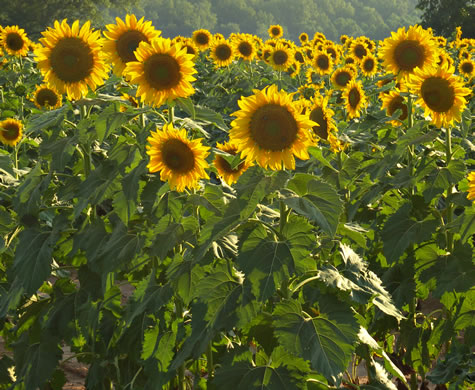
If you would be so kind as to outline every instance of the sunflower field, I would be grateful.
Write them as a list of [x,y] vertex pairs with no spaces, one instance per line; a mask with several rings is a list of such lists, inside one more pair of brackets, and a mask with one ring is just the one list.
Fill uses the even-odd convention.
[[269,39],[241,33],[226,37],[201,29],[186,37],[165,38],[149,21],[128,15],[100,31],[88,23],[57,21],[34,43],[18,25],[1,27],[0,110],[0,389],[28,390],[69,388],[65,365],[73,361],[87,370],[82,389],[165,389],[466,389],[474,387],[475,303],[474,235],[475,231],[474,40],[463,38],[459,28],[449,40],[417,25],[400,28],[382,41],[343,35],[337,44],[318,32],[300,34],[298,43],[286,39],[280,25],[269,26]]

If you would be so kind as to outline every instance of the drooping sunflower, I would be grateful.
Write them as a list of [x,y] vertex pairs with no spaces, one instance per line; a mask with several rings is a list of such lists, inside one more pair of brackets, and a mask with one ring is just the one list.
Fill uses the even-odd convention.
[[[230,164],[222,155],[216,154],[213,163],[222,179],[229,185],[231,185],[236,182],[237,182],[238,178],[252,165],[250,163],[245,161],[241,161],[236,167],[232,168]],[[226,142],[223,144],[217,143],[216,148],[231,155],[235,155],[239,152],[237,146],[230,142]]]
[[438,68],[426,68],[426,70],[416,68],[413,75],[410,76],[407,82],[408,88],[415,92],[418,96],[416,103],[422,106],[425,112],[425,116],[430,116],[433,124],[438,127],[449,126],[455,121],[460,122],[461,118],[461,114],[465,108],[466,104],[465,96],[470,94],[471,90],[465,87],[463,82],[460,77],[454,75],[454,68],[446,65]]
[[324,97],[320,95],[316,95],[315,97],[311,99],[311,105],[309,109],[309,119],[315,122],[317,124],[312,128],[315,135],[324,140],[328,140],[329,132],[336,132],[337,130],[335,123],[333,119],[334,111],[328,107],[328,97]]
[[269,59],[269,62],[273,69],[280,71],[286,71],[294,62],[294,55],[293,50],[280,42],[272,49]]
[[199,180],[203,178],[210,179],[205,169],[209,168],[206,158],[209,154],[209,148],[201,143],[202,139],[188,140],[185,129],[175,129],[171,123],[164,125],[163,129],[152,133],[146,140],[151,144],[146,146],[150,161],[147,166],[150,172],[159,172],[161,180],[168,181],[170,188],[182,192],[187,188],[199,188]]
[[234,58],[234,49],[232,44],[228,41],[224,39],[214,39],[210,47],[210,56],[217,67],[225,67],[231,64]]
[[268,30],[269,36],[276,39],[282,37],[283,35],[283,28],[279,25],[271,25]]
[[14,146],[21,140],[23,133],[23,125],[21,121],[12,118],[0,121],[0,141],[4,144]]
[[432,35],[425,30],[421,26],[415,25],[408,28],[408,30],[404,27],[399,28],[396,32],[392,32],[390,37],[386,38],[383,43],[378,52],[379,56],[383,61],[383,65],[386,69],[399,77],[404,77],[413,72],[416,67],[423,69],[431,66],[436,62],[438,53],[438,46]]
[[292,102],[293,95],[283,91],[278,91],[276,84],[266,87],[262,90],[253,90],[254,94],[248,97],[242,97],[238,102],[240,110],[232,114],[236,119],[231,122],[230,139],[237,147],[242,157],[249,163],[256,161],[261,167],[279,170],[284,168],[295,169],[295,156],[303,160],[309,158],[307,148],[315,143],[309,130],[315,123],[309,120],[307,116],[300,113],[298,102]]
[[160,106],[166,101],[170,101],[180,97],[188,97],[194,93],[194,89],[191,84],[195,79],[193,75],[196,71],[192,60],[193,56],[187,53],[186,49],[179,43],[173,45],[170,39],[158,37],[149,44],[145,42],[141,42],[136,52],[138,61],[132,61],[127,63],[124,73],[130,80],[131,83],[138,84],[138,88],[136,94],[144,102],[151,105]]
[[370,53],[361,59],[360,65],[360,69],[363,74],[368,77],[370,77],[376,74],[378,70],[378,65],[377,58],[372,54]]
[[334,87],[338,89],[342,89],[346,87],[346,86],[350,81],[356,77],[356,73],[352,67],[347,65],[341,68],[336,69],[333,73],[331,77],[331,81]]
[[207,50],[212,40],[212,36],[211,34],[208,30],[204,29],[200,29],[195,31],[194,31],[192,35],[192,40],[201,51]]
[[37,107],[41,109],[44,108],[51,110],[61,107],[62,103],[62,96],[56,91],[52,88],[45,84],[37,86],[32,100]]
[[234,50],[237,56],[241,57],[244,61],[251,61],[256,57],[257,52],[252,35],[248,34],[236,34],[231,41],[234,47]]
[[127,14],[124,21],[118,17],[116,19],[116,24],[111,24],[105,25],[108,31],[104,31],[105,39],[103,45],[103,50],[108,56],[114,66],[113,71],[117,76],[121,77],[127,63],[131,61],[137,61],[134,51],[138,48],[139,43],[143,41],[149,43],[161,34],[161,31],[157,31],[152,25],[152,21],[144,21],[143,17],[138,21],[136,16]]
[[345,107],[348,114],[349,119],[355,118],[360,116],[362,110],[367,104],[367,98],[365,93],[362,87],[361,81],[351,80],[343,91],[342,96],[343,102],[345,103]]
[[15,25],[16,26],[8,26],[2,29],[0,36],[0,40],[3,47],[5,51],[9,54],[13,56],[27,56],[30,42],[24,30]]
[[468,200],[472,200],[475,204],[475,171],[469,173],[467,178],[469,181],[469,186],[467,198]]
[[318,74],[322,75],[331,74],[331,73],[333,69],[333,60],[331,56],[331,55],[326,52],[320,51],[314,52],[314,56],[312,60],[312,65]]
[[463,76],[464,78],[471,79],[475,74],[474,65],[475,67],[474,61],[473,61],[469,59],[465,60],[459,62],[458,70],[459,74]]
[[70,28],[65,18],[61,23],[55,20],[54,27],[42,32],[43,38],[39,38],[42,46],[35,50],[37,65],[44,77],[45,81],[60,93],[66,93],[69,99],[79,99],[88,93],[88,86],[93,90],[107,78],[108,66],[105,61],[101,46],[100,31],[91,30],[89,20],[80,28],[77,19]]
[[387,93],[382,93],[378,96],[382,101],[382,109],[386,109],[387,116],[392,117],[398,108],[402,111],[400,116],[397,119],[389,121],[393,126],[400,126],[404,120],[408,118],[408,107],[406,103],[404,103],[404,98],[398,90],[392,90]]
[[307,33],[303,32],[299,35],[299,41],[300,41],[302,45],[307,43],[309,39],[309,37]]

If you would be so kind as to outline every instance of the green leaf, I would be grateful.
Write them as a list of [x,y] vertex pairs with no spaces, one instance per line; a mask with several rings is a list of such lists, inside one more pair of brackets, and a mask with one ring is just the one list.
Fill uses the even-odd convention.
[[282,200],[290,207],[300,214],[306,217],[321,227],[323,231],[333,237],[336,232],[340,215],[342,212],[342,203],[336,191],[328,184],[317,179],[312,175],[297,173],[293,179],[288,182],[287,189],[281,190]]
[[206,107],[199,106],[195,106],[195,120],[201,120],[206,122],[211,123],[221,130],[228,131],[228,127],[224,121],[222,116],[218,113]]
[[44,232],[34,228],[22,231],[19,235],[19,242],[16,249],[13,267],[13,272],[19,279],[28,294],[33,294],[49,276],[51,271],[52,254],[56,240],[55,236],[49,232]]
[[30,215],[35,216],[38,214],[42,196],[50,184],[51,178],[51,172],[45,176],[41,171],[41,164],[37,164],[28,174],[23,182],[18,189],[15,197],[13,203],[15,210],[20,216]]
[[75,150],[75,146],[78,140],[75,136],[70,137],[58,138],[54,140],[43,141],[40,145],[40,151],[42,155],[46,155],[51,154],[52,158],[51,163],[51,168],[56,171],[63,172],[66,166],[70,161]]
[[412,208],[411,203],[406,203],[400,207],[398,211],[389,217],[384,226],[381,234],[384,244],[383,251],[389,264],[396,261],[403,255],[405,250],[412,244],[423,242],[428,240],[435,231],[438,226],[438,222],[434,217],[429,217],[422,221],[419,221],[409,216]]
[[191,99],[189,98],[184,98],[178,97],[180,98],[175,99],[175,101],[181,109],[189,115],[193,121],[196,117],[195,108],[193,103]]
[[36,133],[41,131],[47,128],[54,127],[58,125],[63,121],[68,110],[70,110],[70,105],[66,104],[61,107],[57,109],[41,113],[33,116],[28,122],[26,129],[26,133]]
[[98,115],[94,117],[94,123],[97,134],[97,139],[101,144],[108,136],[108,135],[124,124],[128,122],[130,118],[130,114],[121,112],[119,108],[120,104],[116,103],[114,104],[110,104],[103,109]]
[[451,160],[447,167],[440,168],[438,167],[428,176],[427,181],[428,185],[423,193],[425,201],[428,202],[445,191],[465,177],[465,170],[466,170],[464,162],[460,160]]
[[[351,357],[354,351],[354,345],[358,331],[358,326],[349,309],[342,303],[338,303],[328,298],[328,302],[321,307],[321,316],[313,317],[303,312],[299,302],[287,300],[277,304],[273,314],[276,329],[275,333],[281,345],[287,350],[297,356],[309,361],[312,368],[334,383],[339,383]],[[334,307],[331,310],[328,304]]]
[[142,350],[141,359],[146,360],[152,357],[158,360],[158,369],[162,372],[166,371],[174,355],[174,349],[176,341],[177,329],[177,321],[174,321],[171,325],[167,325],[169,330],[165,331],[160,331],[159,325],[157,324],[152,328],[147,329],[144,333],[144,341],[142,345]]

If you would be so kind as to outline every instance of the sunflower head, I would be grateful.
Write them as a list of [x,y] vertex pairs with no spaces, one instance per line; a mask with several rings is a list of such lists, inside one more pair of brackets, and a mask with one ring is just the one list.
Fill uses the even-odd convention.
[[257,52],[254,40],[250,34],[237,34],[233,37],[232,42],[236,55],[244,60],[249,61],[253,60],[257,54]]
[[348,83],[356,77],[356,74],[354,70],[355,69],[348,65],[347,66],[340,68],[336,69],[333,73],[331,77],[331,81],[334,87],[338,89],[342,89],[345,88]]
[[217,67],[225,67],[231,64],[234,58],[234,48],[232,44],[228,41],[224,39],[214,39],[210,47],[210,56],[214,62]]
[[[233,167],[231,165],[222,155],[216,153],[213,163],[222,179],[229,185],[231,185],[236,182],[241,175],[252,165],[245,161],[241,161],[237,166]],[[237,146],[230,142],[226,142],[223,144],[217,143],[216,148],[221,151],[234,156],[234,155],[238,154],[238,150]]]
[[307,33],[303,32],[299,35],[299,41],[300,41],[302,45],[307,43],[309,41],[309,37]]
[[422,106],[425,111],[425,116],[430,116],[434,125],[439,127],[452,125],[453,121],[460,122],[461,118],[461,114],[465,108],[467,103],[464,97],[470,94],[471,90],[465,87],[463,82],[459,77],[454,75],[454,68],[446,65],[436,68],[426,68],[426,70],[416,68],[413,75],[410,76],[407,82],[407,87],[418,95],[418,99],[416,103]]
[[13,119],[7,119],[0,122],[0,141],[4,144],[14,146],[21,140],[23,133],[23,124],[19,120]]
[[408,75],[412,73],[416,67],[423,69],[426,67],[431,67],[436,61],[438,53],[438,49],[437,44],[430,33],[423,29],[420,25],[410,26],[406,32],[405,27],[401,27],[397,32],[392,32],[391,37],[385,39],[379,51],[379,55],[386,69],[399,77]]
[[25,31],[17,26],[8,26],[3,28],[0,34],[0,39],[3,49],[9,54],[15,56],[26,56],[28,53],[30,42],[26,35]]
[[37,86],[37,87],[34,93],[34,96],[32,100],[37,107],[41,109],[45,108],[50,110],[59,108],[62,104],[62,96],[56,91],[52,88],[45,84]]
[[282,37],[283,35],[283,28],[279,25],[271,25],[268,30],[269,36],[276,39]]
[[147,153],[150,157],[150,161],[147,167],[151,173],[159,172],[161,180],[169,182],[170,188],[182,192],[187,188],[199,188],[199,180],[203,178],[210,178],[204,169],[209,168],[206,158],[209,154],[209,147],[202,145],[202,139],[188,140],[185,129],[178,130],[174,128],[172,124],[165,124],[164,128],[151,133],[151,136],[147,138],[149,145],[147,145]]
[[136,94],[143,102],[156,106],[160,106],[167,101],[171,101],[179,97],[187,97],[194,93],[194,89],[191,84],[195,79],[193,75],[196,71],[192,60],[193,56],[187,53],[185,48],[180,43],[172,44],[171,40],[159,37],[155,39],[149,44],[145,42],[141,42],[136,52],[138,61],[132,61],[127,63],[124,73],[130,80],[131,83],[138,84],[138,88]]
[[311,99],[311,104],[309,110],[309,119],[315,122],[317,124],[312,127],[314,134],[320,138],[320,139],[327,140],[330,132],[336,132],[337,130],[336,126],[333,119],[334,111],[328,107],[328,97],[322,97],[321,95],[317,95]]
[[65,18],[61,23],[55,20],[54,27],[42,33],[43,37],[40,41],[42,46],[35,50],[37,65],[44,77],[47,84],[52,86],[60,93],[66,93],[70,99],[79,99],[88,93],[88,86],[93,90],[107,77],[108,67],[104,59],[104,55],[101,49],[102,39],[100,39],[100,31],[91,31],[89,20],[80,28],[77,19],[70,27]]
[[346,108],[348,115],[349,119],[359,117],[363,108],[367,106],[367,98],[365,93],[362,87],[361,81],[351,80],[343,91],[342,98]]
[[404,99],[402,95],[400,95],[399,91],[395,90],[387,92],[389,93],[384,93],[380,94],[380,98],[382,101],[382,109],[386,109],[387,116],[392,117],[397,109],[401,110],[401,114],[397,120],[391,120],[390,123],[394,126],[400,126],[407,117],[408,115],[408,107],[406,103],[404,103]]
[[144,41],[148,43],[152,40],[159,36],[161,32],[154,29],[151,21],[144,21],[143,16],[139,21],[134,14],[126,16],[124,21],[118,17],[116,19],[116,24],[105,25],[108,31],[103,32],[106,38],[103,45],[103,50],[108,56],[114,66],[114,74],[120,77],[127,63],[131,61],[136,61],[135,51],[138,47],[140,42]]
[[360,39],[357,39],[352,42],[350,49],[351,55],[358,61],[359,61],[368,54],[369,50],[365,41]]
[[230,136],[231,142],[235,143],[242,157],[249,163],[256,161],[262,167],[277,170],[284,168],[295,169],[295,156],[301,159],[309,159],[307,148],[315,143],[308,129],[316,124],[300,113],[300,107],[298,103],[292,101],[292,94],[277,90],[277,86],[273,85],[260,90],[253,90],[254,94],[248,97],[242,97],[238,103],[240,110],[232,114],[236,118],[231,124]]
[[365,76],[370,77],[376,74],[378,70],[378,65],[377,58],[373,55],[370,52],[369,54],[362,58],[360,64],[359,63],[361,72],[365,75]]
[[212,35],[208,30],[204,29],[200,29],[195,31],[194,31],[192,35],[192,39],[196,46],[202,51],[208,49],[210,44],[211,44],[212,39]]
[[325,51],[318,51],[314,53],[314,56],[312,60],[312,65],[318,74],[323,75],[329,74],[332,72],[333,68],[333,60],[330,54],[329,54]]
[[272,50],[269,58],[269,62],[274,69],[281,71],[286,71],[294,62],[294,56],[293,49],[279,42]]
[[192,60],[196,60],[197,57],[199,53],[199,49],[196,45],[191,37],[176,37],[172,39],[172,43],[175,44],[175,43],[179,43],[186,49],[186,53],[193,56]]
[[475,69],[474,71],[475,64],[473,60],[467,59],[468,60],[464,60],[460,61],[458,68],[459,74],[463,76],[464,78],[471,79],[475,74]]
[[340,36],[340,41],[342,45],[345,45],[348,39],[349,39],[348,35],[344,34]]

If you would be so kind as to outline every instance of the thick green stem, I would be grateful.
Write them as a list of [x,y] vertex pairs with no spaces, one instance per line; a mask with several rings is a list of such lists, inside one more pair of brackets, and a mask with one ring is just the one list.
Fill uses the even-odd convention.
[[279,232],[282,236],[283,231],[285,226],[288,221],[290,211],[291,210],[287,208],[283,201],[280,201],[280,213],[279,228]]
[[[185,363],[183,363],[178,369],[178,389],[181,390],[186,390],[185,373]],[[182,319],[183,321],[184,314],[183,303],[180,297],[176,296],[175,298],[176,316],[176,317]]]
[[212,341],[210,341],[208,345],[207,352],[206,351],[207,358],[207,362],[208,380],[210,380],[214,375],[214,366],[213,362],[212,345]]
[[169,104],[168,113],[168,123],[173,125],[174,121],[174,106],[173,104]]
[[[447,195],[446,199],[447,207],[446,205],[447,221],[447,225],[451,226],[450,225],[453,219],[453,207],[451,197],[453,193],[453,186],[450,184],[447,190]],[[452,155],[451,133],[451,129],[449,127],[446,131],[446,162],[447,168],[451,161]],[[453,233],[449,231],[447,233],[447,251],[452,252],[453,250]]]

